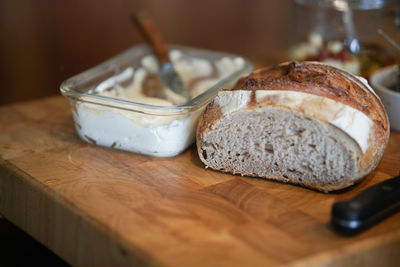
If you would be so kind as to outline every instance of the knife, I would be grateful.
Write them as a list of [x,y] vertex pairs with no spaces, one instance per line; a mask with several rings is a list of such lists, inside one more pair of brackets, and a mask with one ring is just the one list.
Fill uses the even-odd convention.
[[362,232],[377,223],[394,214],[400,210],[400,176],[398,176],[384,181],[368,188],[360,193],[350,200],[333,203],[331,215],[331,223],[336,232],[343,235],[351,236]]
[[183,104],[187,102],[191,99],[190,92],[185,88],[181,78],[174,68],[173,64],[169,59],[167,47],[161,35],[152,19],[148,14],[141,10],[139,10],[131,17],[136,24],[140,30],[143,36],[147,42],[152,48],[159,61],[160,65],[159,76],[161,81],[167,89],[164,93],[166,97],[171,99],[175,104]]

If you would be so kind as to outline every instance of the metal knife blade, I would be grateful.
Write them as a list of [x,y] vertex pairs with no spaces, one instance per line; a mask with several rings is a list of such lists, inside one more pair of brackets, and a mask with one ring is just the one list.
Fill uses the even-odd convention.
[[191,98],[190,93],[185,87],[182,80],[174,68],[172,63],[168,62],[161,65],[159,73],[159,76],[162,82],[167,88],[171,90],[176,94],[181,97],[180,97],[181,101],[177,101],[184,103],[188,101]]
[[175,104],[183,104],[188,102],[191,98],[190,92],[185,88],[181,78],[174,68],[174,67],[169,58],[168,54],[168,50],[163,38],[157,28],[155,23],[149,15],[142,10],[139,10],[131,17],[140,30],[145,39],[152,48],[160,64],[159,76],[161,81],[166,88],[163,92],[159,92],[161,96],[170,100]]

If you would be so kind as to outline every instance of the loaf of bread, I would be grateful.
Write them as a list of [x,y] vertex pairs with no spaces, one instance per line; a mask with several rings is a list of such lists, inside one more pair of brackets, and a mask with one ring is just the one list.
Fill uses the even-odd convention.
[[389,138],[389,121],[381,101],[365,80],[333,67],[314,62],[292,62],[256,71],[240,80],[233,89],[220,91],[216,97],[206,108],[200,118],[197,130],[197,147],[199,156],[206,166],[219,171],[264,178],[300,185],[326,192],[342,189],[354,184],[375,169],[381,158]]

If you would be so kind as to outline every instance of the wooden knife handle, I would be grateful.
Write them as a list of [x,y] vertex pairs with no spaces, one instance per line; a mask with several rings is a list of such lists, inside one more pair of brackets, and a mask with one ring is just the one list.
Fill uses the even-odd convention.
[[161,65],[169,62],[168,50],[164,41],[154,22],[150,16],[146,12],[139,10],[132,16],[132,20],[136,23],[146,41],[150,44],[159,60]]

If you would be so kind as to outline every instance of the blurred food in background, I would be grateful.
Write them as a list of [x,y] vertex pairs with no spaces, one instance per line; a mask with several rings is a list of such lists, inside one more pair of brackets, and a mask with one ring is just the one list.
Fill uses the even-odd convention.
[[396,55],[392,48],[378,33],[378,29],[382,29],[399,41],[400,37],[399,30],[400,5],[399,1],[384,0],[380,1],[362,0],[349,1],[343,0],[293,0],[292,9],[291,36],[289,54],[290,60],[305,61],[320,61],[341,68],[354,74],[369,78],[372,73],[378,69],[396,63]]

